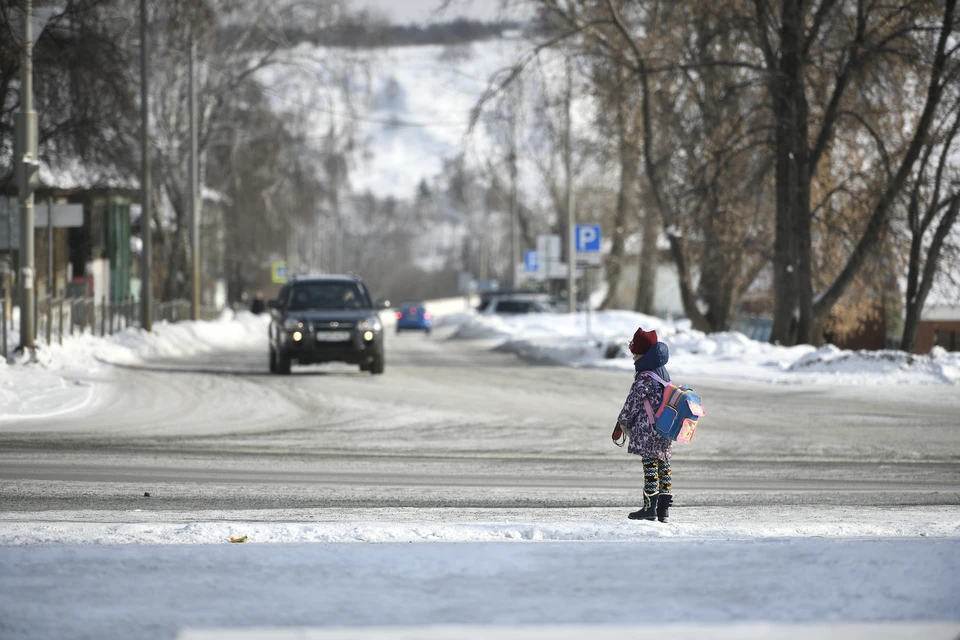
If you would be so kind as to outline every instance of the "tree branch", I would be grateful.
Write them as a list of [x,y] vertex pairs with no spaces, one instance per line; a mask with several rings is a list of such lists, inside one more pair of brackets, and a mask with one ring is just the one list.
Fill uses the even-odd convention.
[[911,143],[896,175],[882,195],[874,208],[864,233],[844,267],[830,286],[815,300],[814,311],[815,317],[822,317],[834,306],[850,285],[867,256],[877,244],[887,221],[890,208],[901,191],[924,145],[936,109],[940,102],[944,88],[941,81],[946,65],[946,44],[952,33],[957,0],[946,0],[942,25],[930,76],[925,104]]

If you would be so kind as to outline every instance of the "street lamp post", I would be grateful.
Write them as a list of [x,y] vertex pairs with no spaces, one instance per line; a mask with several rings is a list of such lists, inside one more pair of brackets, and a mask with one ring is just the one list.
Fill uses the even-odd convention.
[[141,263],[141,327],[147,331],[152,331],[153,309],[152,264],[151,186],[149,144],[149,52],[147,0],[140,0],[141,38],[141,160],[141,229],[143,244]]
[[34,218],[34,193],[39,183],[37,116],[33,108],[32,67],[32,0],[26,0],[23,15],[23,49],[21,91],[21,111],[17,113],[15,122],[17,143],[16,160],[20,218],[20,351],[33,351],[35,347],[35,287]]

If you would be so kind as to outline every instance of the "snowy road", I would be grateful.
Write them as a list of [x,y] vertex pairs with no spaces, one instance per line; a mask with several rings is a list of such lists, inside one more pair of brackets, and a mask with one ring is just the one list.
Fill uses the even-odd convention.
[[[304,369],[289,377],[268,376],[263,351],[228,351],[115,369],[113,377],[96,372],[97,400],[82,411],[51,419],[0,423],[0,511],[88,510],[112,512],[136,509],[174,511],[356,507],[632,508],[642,474],[638,461],[612,445],[607,437],[631,379],[622,372],[523,365],[510,355],[492,352],[482,344],[404,335],[390,338],[388,374],[377,378],[340,367]],[[674,473],[679,514],[685,506],[825,504],[836,505],[960,505],[960,401],[940,387],[842,387],[727,383],[719,379],[690,380],[707,400],[709,417],[692,446],[677,446]]]
[[[659,584],[657,622],[709,625],[706,636],[742,637],[736,623],[901,623],[890,632],[951,635],[960,622],[957,600],[960,548],[960,426],[952,387],[732,384],[718,377],[689,380],[706,399],[709,414],[692,447],[678,446],[674,466],[676,501],[670,524],[629,522],[623,516],[637,505],[642,473],[638,461],[612,445],[608,436],[630,382],[629,374],[607,370],[530,366],[483,343],[391,335],[386,376],[373,377],[342,366],[301,370],[286,378],[267,375],[264,345],[63,374],[92,393],[83,408],[57,417],[0,420],[0,638],[86,637],[171,639],[185,629],[230,627],[214,637],[231,637],[235,628],[463,624],[482,625],[601,624],[650,625],[649,609],[639,598],[645,579]],[[855,638],[854,627],[833,626],[816,637]],[[232,536],[248,536],[248,545],[223,544]]]

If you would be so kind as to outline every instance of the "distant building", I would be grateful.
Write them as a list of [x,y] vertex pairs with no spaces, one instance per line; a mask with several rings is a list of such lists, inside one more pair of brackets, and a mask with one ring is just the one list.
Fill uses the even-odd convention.
[[[94,174],[77,165],[70,170],[52,171],[45,163],[41,168],[41,186],[35,193],[35,211],[40,211],[49,204],[78,204],[83,206],[83,223],[81,227],[54,228],[54,270],[49,274],[47,228],[35,228],[36,289],[39,299],[47,296],[92,297],[99,302],[105,298],[114,303],[140,296],[140,226],[139,185],[131,179],[119,176]],[[229,205],[224,195],[204,187],[201,223],[201,306],[221,308],[226,304],[224,242],[225,210]],[[6,200],[0,206],[0,254],[12,254],[13,267],[19,269],[18,250],[8,251],[5,210],[16,202],[16,190],[12,187],[0,196]],[[161,256],[159,234],[154,234],[154,256]],[[16,247],[18,243],[16,236],[12,244]]]
[[915,353],[927,353],[935,346],[939,346],[949,351],[960,351],[960,305],[938,305],[928,307],[922,314],[919,326]]

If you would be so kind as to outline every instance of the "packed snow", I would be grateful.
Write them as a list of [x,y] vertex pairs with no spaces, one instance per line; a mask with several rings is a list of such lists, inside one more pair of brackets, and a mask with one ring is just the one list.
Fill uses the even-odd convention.
[[948,623],[843,623],[764,623],[752,622],[683,624],[646,622],[631,626],[621,624],[528,625],[490,627],[477,625],[434,625],[410,627],[344,627],[328,628],[280,627],[238,631],[228,627],[208,629],[186,629],[178,635],[176,640],[361,640],[450,640],[486,640],[492,637],[502,640],[632,640],[648,637],[668,637],[672,640],[798,640],[901,640],[906,637],[918,637],[927,640],[956,640],[960,625]]
[[[183,629],[222,627],[234,628],[445,625],[544,625],[592,624],[615,625],[687,624],[889,622],[960,622],[956,595],[960,589],[960,539],[829,540],[805,538],[756,541],[651,540],[615,543],[507,544],[503,543],[251,545],[247,544],[0,547],[0,628],[5,638],[62,638],[66,637],[170,639]],[[656,593],[654,606],[643,594]]]
[[[733,512],[729,508],[705,507],[676,508],[672,523],[626,521],[623,510],[598,509],[606,519],[589,519],[589,514],[576,514],[561,520],[547,509],[502,517],[495,510],[464,515],[460,510],[420,510],[408,516],[422,520],[410,520],[390,514],[391,520],[351,520],[283,521],[269,512],[232,512],[219,514],[224,520],[210,519],[211,514],[200,512],[191,514],[139,512],[118,513],[125,521],[109,522],[82,522],[83,514],[75,514],[62,520],[38,519],[35,513],[6,513],[0,523],[0,546],[38,545],[223,544],[243,536],[250,544],[333,543],[626,542],[663,539],[678,540],[747,540],[806,537],[840,539],[861,538],[960,538],[960,506],[899,507],[891,508],[822,506],[814,507],[756,507]],[[302,518],[316,518],[316,513],[299,513]],[[537,515],[544,520],[524,520]]]
[[692,329],[686,320],[675,322],[628,311],[591,312],[589,320],[585,313],[569,314],[552,313],[505,316],[468,312],[446,318],[446,325],[455,327],[453,336],[459,339],[486,340],[497,350],[518,354],[520,358],[537,363],[573,366],[601,367],[630,370],[634,367],[626,346],[637,327],[657,330],[659,339],[669,344],[671,356],[668,367],[672,375],[679,377],[718,377],[770,383],[857,384],[957,384],[960,380],[960,353],[935,348],[927,355],[917,355],[894,351],[850,351],[827,345],[818,349],[809,345],[784,347],[754,340],[738,332],[703,333]]
[[[180,357],[221,350],[265,347],[268,318],[243,312],[226,311],[217,321],[156,323],[152,332],[132,327],[104,337],[87,334],[64,337],[62,346],[56,342],[48,346],[40,340],[35,360],[19,355],[9,363],[0,362],[0,421],[46,418],[87,407],[99,392],[97,383],[115,373],[111,365],[119,364],[126,365],[141,363],[150,359]],[[10,340],[11,346],[19,343],[19,334],[14,332]]]

